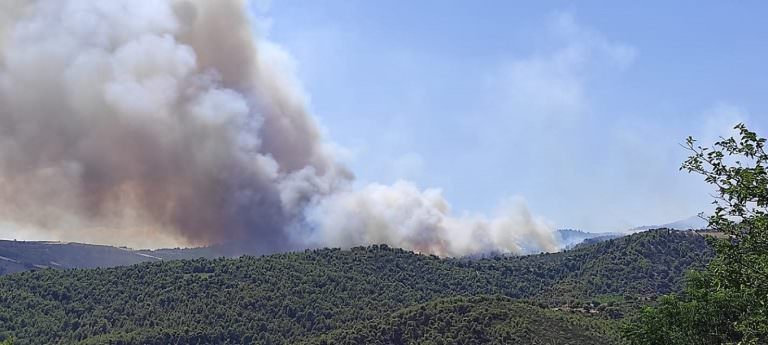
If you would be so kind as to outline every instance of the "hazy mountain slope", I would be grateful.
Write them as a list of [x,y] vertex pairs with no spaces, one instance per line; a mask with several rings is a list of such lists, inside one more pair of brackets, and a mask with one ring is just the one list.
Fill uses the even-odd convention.
[[0,262],[0,274],[5,274],[48,267],[57,268],[85,268],[104,267],[133,264],[145,261],[159,260],[150,256],[140,255],[136,252],[124,249],[109,246],[93,245],[73,243],[45,242],[0,241],[0,254],[3,258]]
[[620,237],[626,234],[614,233],[600,233],[586,232],[581,230],[567,229],[558,229],[555,234],[557,239],[560,244],[561,248],[570,249],[589,240],[593,243],[611,239]]
[[[564,252],[520,257],[500,257],[478,260],[441,259],[382,246],[361,247],[349,250],[327,249],[288,254],[232,259],[164,261],[105,269],[77,270],[44,270],[0,276],[0,329],[17,337],[17,344],[94,344],[122,342],[126,344],[209,343],[290,343],[305,340],[367,320],[374,320],[407,307],[441,298],[494,294],[527,299],[548,307],[564,305],[570,298],[585,304],[612,296],[625,296],[635,301],[674,289],[687,269],[703,265],[711,253],[703,237],[692,233],[672,231],[651,231]],[[619,317],[623,308],[619,304],[615,313],[608,309],[600,317]]]
[[102,245],[37,241],[10,241],[0,240],[0,275],[45,268],[85,268],[110,267],[135,264],[140,262],[207,257],[211,258],[221,256],[215,248],[172,249],[148,250],[135,250]]
[[706,229],[709,223],[704,219],[697,215],[688,218],[661,225],[648,225],[635,227],[628,230],[633,232],[655,229],[663,228],[679,230],[699,230]]

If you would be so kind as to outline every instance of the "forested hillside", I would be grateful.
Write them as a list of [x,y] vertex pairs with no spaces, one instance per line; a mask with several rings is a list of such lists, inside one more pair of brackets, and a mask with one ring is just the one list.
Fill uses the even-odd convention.
[[545,309],[499,296],[484,296],[480,297],[457,297],[437,300],[404,309],[387,316],[364,323],[353,325],[307,341],[304,344],[374,344],[378,345],[395,344],[544,344],[559,345],[563,344],[596,345],[615,343],[619,341],[618,336],[610,332],[611,328],[610,322],[597,317],[591,317]]
[[[349,250],[325,249],[260,257],[243,257],[236,259],[204,259],[156,262],[107,269],[45,270],[0,276],[0,329],[4,337],[14,336],[17,344],[75,344],[262,343],[331,342],[348,343],[356,337],[384,342],[390,329],[402,332],[404,342],[417,342],[441,325],[453,324],[445,335],[477,343],[486,338],[501,341],[534,335],[549,340],[529,343],[565,343],[559,332],[545,332],[536,325],[566,322],[550,328],[599,343],[615,330],[617,320],[658,294],[678,290],[685,270],[702,266],[712,254],[703,237],[691,232],[655,230],[554,254],[480,259],[441,259],[382,246],[359,247]],[[500,318],[481,323],[475,328],[453,322],[462,319],[461,312],[475,318]],[[443,315],[422,324],[413,321],[422,306],[428,315]],[[509,310],[489,309],[499,297]]]

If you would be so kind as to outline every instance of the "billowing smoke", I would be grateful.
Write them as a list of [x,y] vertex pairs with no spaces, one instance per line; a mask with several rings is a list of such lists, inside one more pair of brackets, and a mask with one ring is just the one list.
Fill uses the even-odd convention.
[[487,251],[513,252],[556,249],[549,226],[529,214],[523,205],[508,206],[498,217],[452,216],[446,201],[434,190],[421,191],[408,182],[352,188],[353,175],[337,163],[309,113],[289,56],[273,43],[255,37],[244,1],[164,0],[56,1],[7,0],[0,3],[0,220],[24,228],[36,228],[57,239],[98,242],[146,247],[240,243],[243,250],[265,252],[322,246],[348,246],[380,242],[438,255],[461,255]]
[[495,217],[490,218],[478,215],[452,216],[449,205],[438,190],[431,189],[424,191],[418,190],[412,183],[401,181],[391,186],[372,184],[358,190],[342,190],[323,198],[316,204],[310,206],[306,212],[309,222],[317,225],[307,236],[318,244],[346,247],[361,243],[385,243],[422,252],[446,256],[455,256],[493,252],[516,253],[556,249],[548,226],[543,220],[537,219],[530,214],[520,200],[513,200],[502,206]]

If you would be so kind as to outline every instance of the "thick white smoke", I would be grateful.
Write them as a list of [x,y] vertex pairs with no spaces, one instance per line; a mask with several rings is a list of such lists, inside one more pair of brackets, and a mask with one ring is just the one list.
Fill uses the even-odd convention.
[[544,220],[533,217],[519,199],[502,206],[494,218],[478,215],[453,216],[448,203],[437,189],[420,190],[410,182],[400,181],[391,186],[373,184],[357,190],[348,189],[339,191],[320,199],[308,208],[307,218],[313,226],[309,237],[319,245],[347,247],[363,243],[384,243],[421,252],[445,256],[460,256],[481,253],[521,253],[541,250],[552,251],[557,249],[548,225]]
[[348,246],[380,242],[438,255],[462,255],[488,251],[513,252],[556,249],[549,227],[530,215],[524,206],[509,207],[498,217],[452,216],[446,201],[436,190],[421,191],[408,182],[352,188],[352,175],[336,162],[309,113],[289,56],[274,44],[254,37],[244,1],[142,0],[71,0],[49,1],[11,0],[0,2],[0,221],[43,230],[53,238],[137,246],[200,245],[219,243],[244,243],[239,250],[265,252],[316,246]]

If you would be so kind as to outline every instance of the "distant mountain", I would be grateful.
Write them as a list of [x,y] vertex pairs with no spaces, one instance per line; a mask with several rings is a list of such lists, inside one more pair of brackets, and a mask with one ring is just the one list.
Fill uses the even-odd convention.
[[556,238],[559,242],[562,249],[570,249],[587,241],[591,243],[595,243],[620,237],[625,235],[620,233],[600,233],[586,232],[581,230],[569,229],[560,229],[556,231]]
[[704,219],[697,215],[691,217],[673,222],[665,224],[657,225],[650,225],[640,226],[629,229],[630,232],[636,232],[648,230],[653,229],[660,229],[662,228],[678,230],[700,230],[708,228],[708,222]]
[[220,256],[214,248],[171,249],[149,250],[135,250],[127,248],[76,243],[40,241],[14,241],[0,240],[0,275],[46,268],[55,268],[59,269],[72,268],[85,268],[108,267],[127,265],[149,261],[157,261],[177,259],[188,259],[204,257],[212,258]]

